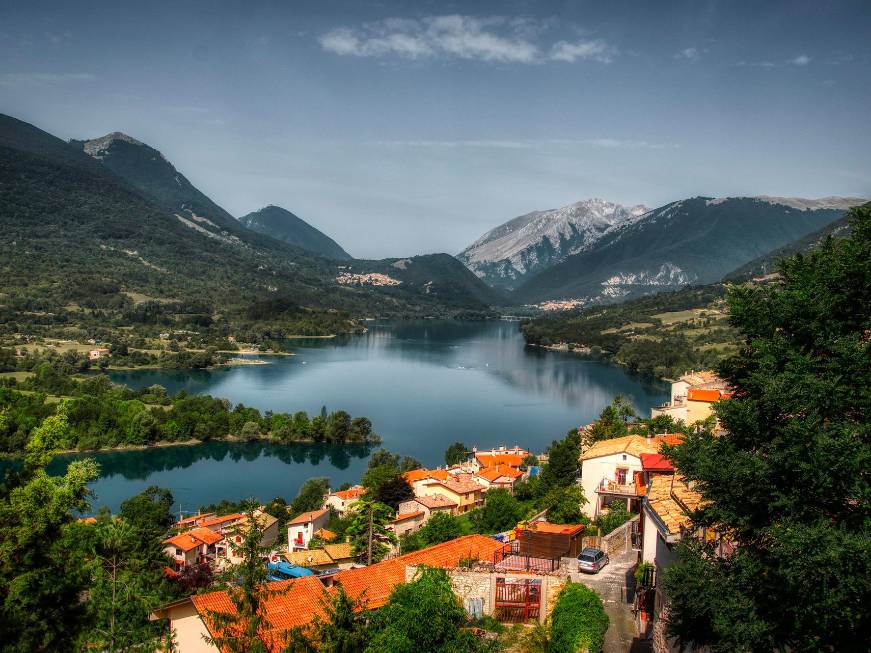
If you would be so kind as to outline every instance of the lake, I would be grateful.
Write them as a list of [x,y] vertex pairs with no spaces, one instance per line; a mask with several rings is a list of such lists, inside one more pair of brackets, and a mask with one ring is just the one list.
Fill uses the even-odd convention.
[[[501,321],[467,322],[429,321],[372,323],[365,335],[325,339],[301,339],[288,342],[294,356],[264,356],[265,365],[234,366],[217,370],[141,370],[110,373],[113,380],[137,388],[159,383],[171,392],[205,393],[266,410],[315,414],[323,407],[370,418],[386,449],[415,457],[430,466],[442,464],[444,451],[454,440],[481,448],[518,444],[538,453],[570,429],[591,422],[617,393],[629,397],[641,415],[649,414],[650,407],[667,399],[668,387],[629,376],[621,367],[568,354],[526,347],[517,323]],[[362,446],[208,442],[204,444],[135,451],[92,454],[101,464],[102,477],[94,483],[95,508],[104,505],[116,510],[122,500],[154,484],[170,489],[185,512],[215,501],[252,496],[265,501],[279,495],[291,499],[306,478],[327,475],[334,485],[359,481],[373,448]],[[60,473],[74,456],[62,456],[52,463],[51,473]]]

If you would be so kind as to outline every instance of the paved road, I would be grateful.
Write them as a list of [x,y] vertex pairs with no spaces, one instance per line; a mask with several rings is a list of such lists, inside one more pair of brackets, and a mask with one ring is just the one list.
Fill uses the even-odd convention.
[[610,620],[609,628],[605,636],[604,653],[639,653],[650,650],[648,642],[636,639],[634,616],[632,612],[634,580],[633,569],[637,556],[636,551],[611,559],[610,563],[596,574],[572,574],[571,580],[585,584],[598,592],[603,600],[604,606]]

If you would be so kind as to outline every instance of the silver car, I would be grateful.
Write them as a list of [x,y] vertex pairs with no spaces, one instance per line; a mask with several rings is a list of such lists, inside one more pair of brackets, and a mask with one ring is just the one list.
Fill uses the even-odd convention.
[[578,557],[578,565],[579,571],[590,573],[596,573],[609,562],[609,557],[606,553],[599,549],[593,548],[584,548]]

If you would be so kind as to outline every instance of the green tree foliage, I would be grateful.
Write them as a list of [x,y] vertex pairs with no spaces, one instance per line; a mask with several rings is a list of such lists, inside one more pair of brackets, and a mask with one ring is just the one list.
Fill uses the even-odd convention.
[[737,547],[728,558],[718,558],[712,546],[687,540],[681,547],[679,562],[666,571],[664,582],[671,600],[669,631],[688,645],[709,647],[714,651],[853,651],[866,650],[871,618],[868,602],[871,595],[871,538],[868,471],[871,458],[871,207],[851,211],[852,238],[828,240],[815,252],[781,262],[779,281],[766,285],[733,288],[729,298],[732,320],[744,338],[740,353],[722,364],[719,372],[734,388],[733,399],[718,403],[715,409],[728,436],[716,437],[706,432],[691,435],[669,452],[679,469],[709,501],[694,516],[696,525],[723,530]]
[[406,553],[426,547],[452,540],[466,534],[466,530],[459,519],[445,512],[435,512],[420,530],[406,535],[401,538],[401,553]]
[[22,474],[15,478],[0,499],[0,640],[5,651],[17,652],[44,651],[69,651],[87,624],[88,607],[81,599],[90,582],[88,561],[72,535],[73,511],[88,511],[90,492],[87,485],[98,476],[98,464],[89,459],[71,462],[64,476],[52,477],[45,472],[55,442],[62,441],[68,426],[61,410],[57,415],[49,417],[34,431]]
[[557,487],[566,487],[574,484],[579,474],[580,466],[580,437],[577,430],[571,430],[562,441],[554,441],[548,451],[549,459],[541,474],[541,489],[545,492]]
[[166,533],[169,528],[175,521],[171,511],[174,500],[172,493],[167,489],[154,486],[149,486],[145,491],[122,502],[119,515],[127,524],[145,534],[158,537]]
[[[268,653],[269,649],[261,637],[261,631],[269,627],[262,607],[267,600],[285,591],[271,588],[267,583],[267,571],[263,559],[269,552],[269,548],[262,545],[263,529],[252,508],[246,514],[246,519],[236,526],[233,537],[227,538],[235,556],[241,557],[241,561],[231,569],[229,576],[235,578],[237,583],[226,590],[235,612],[208,611],[208,617],[214,625],[214,636],[206,639],[219,650],[231,653]],[[235,542],[236,536],[241,536],[241,542]]]
[[614,502],[607,512],[602,513],[594,522],[601,535],[606,535],[626,522],[633,517],[633,514],[627,511],[621,499],[619,503]]
[[367,490],[367,496],[374,501],[387,505],[395,511],[401,502],[413,498],[413,492],[411,487],[401,474],[420,467],[420,462],[413,458],[409,457],[402,458],[383,449],[378,449],[370,458],[367,470],[362,479],[362,484]]
[[592,653],[598,653],[602,650],[605,632],[608,630],[609,620],[600,597],[595,591],[582,584],[569,582],[560,592],[550,618],[549,646],[547,650],[551,653],[575,653],[579,651],[588,651]]
[[446,449],[444,458],[447,466],[451,466],[465,462],[468,458],[468,449],[464,443],[460,442],[454,442]]
[[390,544],[395,544],[397,540],[392,531],[388,530],[387,526],[394,513],[390,507],[367,499],[362,499],[355,504],[350,514],[350,520],[345,531],[352,545],[353,553],[361,559],[367,565],[381,560],[390,550]]
[[603,409],[599,417],[585,434],[585,447],[599,441],[623,436],[629,433],[628,421],[637,417],[634,407],[623,395],[617,395],[611,403]]
[[365,653],[416,653],[426,651],[432,653],[469,653],[486,650],[488,645],[463,628],[468,625],[466,615],[458,599],[452,590],[449,578],[444,570],[422,567],[411,582],[397,585],[386,604],[373,614],[370,630],[370,641]]
[[555,488],[542,498],[537,506],[547,509],[547,521],[558,524],[571,524],[586,523],[587,519],[582,511],[582,506],[588,502],[581,487],[577,485],[567,487]]
[[499,488],[489,490],[486,494],[485,505],[474,513],[473,521],[478,532],[490,534],[504,531],[515,527],[519,521],[525,517],[526,510],[523,504],[519,501],[507,490]]
[[[38,393],[26,394],[12,388],[0,387],[0,452],[20,453],[37,423],[60,408],[48,400],[46,394],[62,394],[72,396],[63,402],[67,423],[63,439],[56,442],[58,448],[88,450],[125,445],[149,445],[162,441],[205,440],[233,435],[247,440],[258,439],[267,434],[274,441],[282,443],[313,441],[375,443],[380,441],[367,418],[351,419],[347,430],[342,426],[351,418],[342,410],[321,421],[326,425],[318,431],[305,414],[265,413],[241,404],[233,407],[228,401],[207,396],[191,396],[181,392],[170,399],[159,385],[137,390],[111,384],[104,376],[80,382],[54,371],[54,367],[46,363],[40,366],[44,373],[19,384],[20,389]],[[396,466],[406,466],[416,462],[408,458],[399,460],[397,456]]]
[[290,509],[290,518],[295,517],[302,513],[317,510],[321,508],[323,504],[325,495],[329,492],[329,479],[325,477],[318,477],[307,479],[300,488],[296,497],[291,504]]

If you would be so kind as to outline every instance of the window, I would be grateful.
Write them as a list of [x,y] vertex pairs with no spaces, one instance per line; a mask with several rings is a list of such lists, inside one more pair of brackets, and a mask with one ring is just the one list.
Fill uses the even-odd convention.
[[627,482],[628,468],[617,468],[616,473],[616,480],[617,484],[621,485],[625,485]]
[[182,555],[182,551],[180,548],[176,548],[175,550],[175,554],[176,556],[180,556]]

